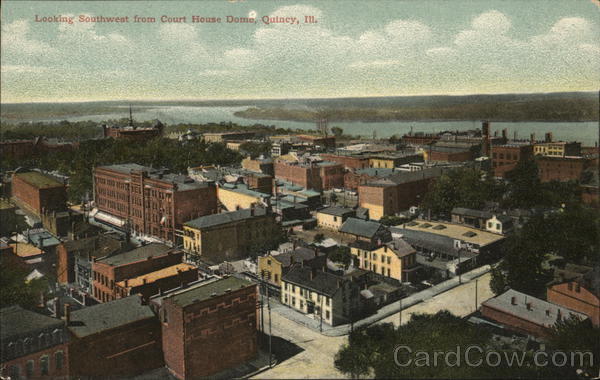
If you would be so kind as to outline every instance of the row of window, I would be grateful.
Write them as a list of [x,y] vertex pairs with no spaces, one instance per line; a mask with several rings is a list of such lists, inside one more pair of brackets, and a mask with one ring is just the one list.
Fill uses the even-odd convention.
[[[25,378],[29,378],[41,376],[49,376],[51,365],[49,355],[44,355],[39,358],[37,366],[34,360],[28,360],[25,365],[24,373],[21,372],[21,366],[16,364],[8,367],[8,376],[12,379],[21,379],[23,374]],[[63,351],[57,351],[54,355],[54,368],[58,371],[62,370],[64,366],[64,355]]]
[[6,353],[8,357],[13,357],[19,355],[24,355],[29,353],[38,351],[43,348],[63,343],[63,332],[59,329],[55,329],[52,333],[48,332],[42,332],[36,337],[29,337],[12,342],[7,345],[7,351]]
[[109,280],[108,277],[98,272],[94,271],[93,272],[93,277],[94,281],[98,282],[107,287],[110,287],[110,289],[114,289],[114,280]]

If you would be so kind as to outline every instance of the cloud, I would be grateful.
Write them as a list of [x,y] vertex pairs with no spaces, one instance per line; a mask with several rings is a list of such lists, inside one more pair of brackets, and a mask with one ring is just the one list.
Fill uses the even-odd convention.
[[45,55],[54,53],[56,49],[47,43],[33,39],[29,37],[30,31],[30,25],[28,20],[16,20],[11,23],[2,26],[1,40],[3,52],[9,54],[30,56],[31,55],[45,54]]

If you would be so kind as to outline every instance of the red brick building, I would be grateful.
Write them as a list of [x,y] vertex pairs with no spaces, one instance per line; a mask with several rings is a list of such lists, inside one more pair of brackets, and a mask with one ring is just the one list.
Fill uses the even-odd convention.
[[581,180],[582,175],[585,170],[594,166],[594,161],[590,158],[569,156],[565,157],[537,156],[537,160],[539,172],[539,177],[542,182],[547,182],[555,180],[563,182],[566,181],[577,181]]
[[0,376],[13,379],[28,378],[43,378],[66,379],[70,376],[69,365],[69,336],[65,326],[65,321],[53,318],[24,309],[19,306],[11,306],[0,309],[0,329],[1,333],[0,346]]
[[0,142],[0,155],[5,159],[19,159],[50,152],[71,151],[79,147],[79,143],[55,141],[40,137],[30,140],[5,140]]
[[103,135],[105,138],[126,139],[135,142],[141,142],[162,136],[164,128],[164,126],[160,121],[156,120],[152,127],[137,127],[133,125],[133,120],[130,119],[130,122],[128,126],[112,126],[102,125]]
[[150,307],[143,304],[141,296],[132,296],[107,303],[93,306],[70,312],[65,316],[71,335],[69,365],[71,377],[121,378],[133,376],[164,366],[160,322]]
[[117,289],[116,284],[121,281],[134,278],[168,267],[181,263],[183,258],[183,251],[171,248],[162,244],[152,243],[127,252],[120,253],[102,258],[96,258],[92,263],[93,291],[93,297],[100,302],[108,302],[117,299]]
[[329,190],[335,188],[342,188],[344,184],[344,170],[342,166],[338,164],[329,162],[324,162],[307,164],[293,163],[278,160],[275,164],[275,177],[302,187],[318,191]]
[[273,178],[271,175],[267,175],[258,173],[253,173],[245,176],[244,181],[247,185],[249,189],[257,191],[262,193],[269,194],[273,193]]
[[334,162],[343,166],[343,167],[348,170],[369,168],[369,157],[362,155],[346,155],[328,154],[324,153],[319,155],[323,159],[330,162]]
[[334,136],[330,136],[324,137],[325,136],[305,135],[295,135],[296,139],[304,143],[309,143],[315,147],[330,148],[336,148],[336,139]]
[[439,140],[441,136],[433,134],[429,134],[417,133],[418,134],[404,135],[402,138],[402,143],[408,145],[426,145],[431,144]]
[[231,276],[211,282],[202,282],[181,290],[175,291],[152,300],[160,307],[159,314],[162,324],[162,335],[165,364],[171,373],[179,379],[193,379],[210,376],[221,371],[241,364],[256,357],[258,351],[257,346],[257,285]]
[[98,167],[94,169],[94,193],[96,206],[99,211],[96,218],[121,227],[129,221],[131,230],[136,234],[155,236],[164,240],[175,241],[175,230],[181,228],[184,222],[202,216],[215,213],[217,209],[217,198],[216,187],[211,184],[197,182],[186,176],[171,174],[164,170],[158,170],[141,166],[136,164],[123,164],[117,165]]
[[495,177],[505,177],[506,173],[514,169],[519,161],[532,159],[533,155],[533,145],[529,144],[509,144],[511,143],[503,145],[494,145],[491,147],[492,157],[492,166]]
[[66,209],[67,194],[65,185],[57,180],[46,175],[36,172],[27,172],[23,173],[15,173],[12,177],[12,198],[18,206],[40,217],[46,211],[61,211]]
[[509,327],[510,329],[521,333],[528,334],[541,338],[548,338],[551,330],[557,320],[566,319],[572,316],[585,320],[587,316],[583,314],[553,303],[545,301],[517,291],[510,289],[508,291],[484,302],[481,306],[481,312],[484,317],[491,319]]
[[588,316],[595,327],[600,327],[600,267],[597,267],[584,274],[575,278],[558,281],[550,285],[547,289],[547,297],[548,301],[579,312]]
[[192,265],[183,263],[173,265],[132,278],[126,279],[115,283],[115,292],[117,298],[123,298],[138,294],[142,296],[143,300],[147,300],[151,297],[163,291],[176,288],[198,280],[198,268]]
[[419,205],[430,188],[432,182],[442,174],[442,168],[432,168],[414,172],[401,172],[392,175],[386,178],[358,186],[359,206],[368,209],[370,218],[377,220],[384,216],[396,214],[398,212],[407,210],[412,206]]

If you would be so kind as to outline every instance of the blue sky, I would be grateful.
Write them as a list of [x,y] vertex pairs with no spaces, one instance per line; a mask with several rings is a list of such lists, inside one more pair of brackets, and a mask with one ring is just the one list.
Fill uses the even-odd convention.
[[[2,102],[108,100],[127,99],[225,99],[412,95],[576,91],[598,90],[600,83],[600,9],[597,1],[587,0],[462,1],[458,0],[338,1],[210,0],[202,2],[119,1],[115,2],[31,2],[6,0],[2,8]],[[35,22],[36,15],[40,18],[46,16],[130,16],[156,17],[157,23],[57,23]],[[298,17],[299,25],[262,23],[262,16]],[[244,24],[225,23],[226,16],[247,17],[256,14],[256,23]],[[223,18],[222,24],[191,23],[191,15]],[[177,17],[186,16],[187,23],[161,23],[162,15]],[[307,24],[303,22],[306,15],[316,16],[317,24]]]

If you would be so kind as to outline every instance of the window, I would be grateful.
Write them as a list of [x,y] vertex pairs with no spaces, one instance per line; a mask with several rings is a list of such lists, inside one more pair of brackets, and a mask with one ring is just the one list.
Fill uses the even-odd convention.
[[329,306],[330,304],[330,298],[326,298],[326,306]]
[[391,257],[388,256],[387,259],[387,264],[391,264]]
[[571,283],[568,283],[568,290],[571,291],[573,290],[573,283],[569,282]]
[[501,229],[501,224],[497,223],[496,225],[496,229],[499,230]]
[[49,369],[49,359],[48,355],[45,355],[40,358],[40,362],[41,374],[42,376],[47,375],[48,375]]
[[390,269],[388,267],[387,272],[387,276],[390,277],[391,277],[390,273]]
[[18,379],[20,376],[20,367],[16,365],[11,365],[9,368],[9,377],[12,379]]
[[325,312],[325,318],[328,319],[330,318],[330,313],[327,309]]
[[377,254],[373,253],[372,258],[374,260],[378,259],[377,258]]
[[488,222],[488,228],[492,228],[493,224],[492,222]]
[[581,288],[579,283],[577,284],[576,285],[575,291],[579,293]]
[[57,370],[61,370],[63,368],[64,360],[64,355],[63,351],[57,351],[55,354],[55,366]]
[[27,378],[33,377],[34,373],[34,361],[32,360],[28,360],[26,364],[25,372]]
[[277,284],[279,281],[279,279],[278,274],[274,274],[274,280]]
[[385,263],[385,256],[382,255],[381,258],[381,262],[384,263]]

